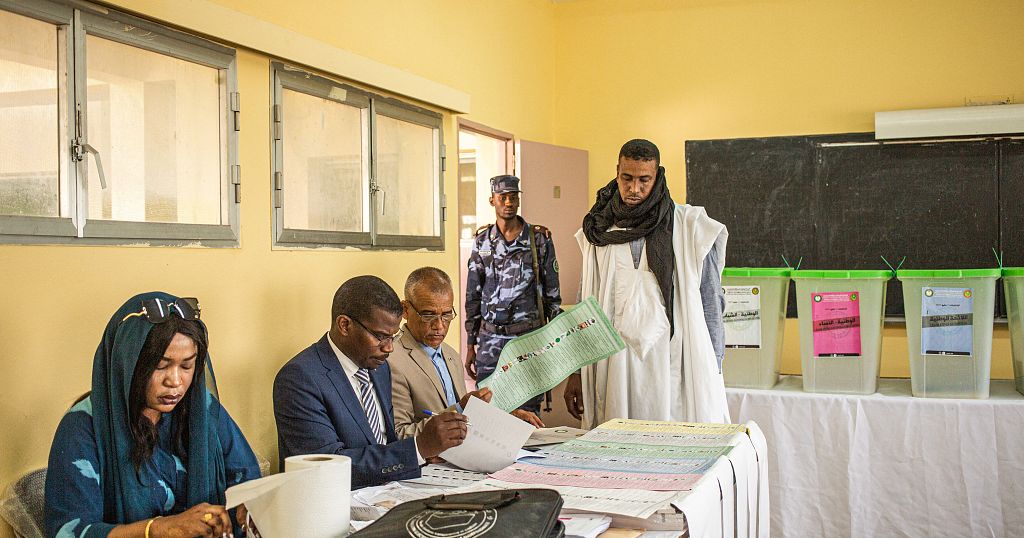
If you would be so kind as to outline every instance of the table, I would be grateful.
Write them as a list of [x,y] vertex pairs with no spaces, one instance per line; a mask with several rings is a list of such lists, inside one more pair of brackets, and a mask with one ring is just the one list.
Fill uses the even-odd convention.
[[[691,538],[725,538],[768,537],[768,492],[766,459],[767,449],[764,436],[756,424],[750,423],[746,434],[734,434],[727,443],[735,446],[727,456],[720,457],[690,491],[680,492],[649,518],[644,519],[608,514],[612,519],[611,535],[615,535],[615,529],[645,529],[655,531],[675,531],[671,535],[685,535]],[[593,512],[593,497],[577,493],[564,498],[563,514]],[[354,492],[352,500],[353,519],[377,519],[385,510],[361,502]],[[385,485],[360,490],[360,495],[384,492],[391,486]],[[422,496],[406,489],[399,499],[389,492],[387,497],[399,500],[408,500],[407,495]],[[435,487],[413,481],[400,483],[413,488]],[[541,484],[527,487],[549,487]],[[366,502],[379,503],[378,498]]]
[[756,421],[767,439],[771,509],[772,536],[1024,536],[1024,397],[1015,392],[1011,381],[993,381],[989,400],[924,399],[912,397],[909,379],[881,379],[878,393],[866,396],[804,393],[800,376],[786,376],[771,390],[726,389],[732,421]]

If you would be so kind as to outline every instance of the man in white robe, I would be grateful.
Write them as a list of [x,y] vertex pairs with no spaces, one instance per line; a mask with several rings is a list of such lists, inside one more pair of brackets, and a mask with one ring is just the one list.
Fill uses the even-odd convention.
[[658,148],[647,140],[631,140],[620,150],[616,179],[598,191],[597,200],[576,236],[583,254],[581,299],[594,295],[627,344],[626,349],[571,376],[564,396],[568,410],[588,429],[613,418],[722,423],[730,422],[720,365],[724,354],[724,332],[721,319],[724,301],[720,284],[728,233],[724,225],[708,217],[703,208],[675,204],[669,195]]

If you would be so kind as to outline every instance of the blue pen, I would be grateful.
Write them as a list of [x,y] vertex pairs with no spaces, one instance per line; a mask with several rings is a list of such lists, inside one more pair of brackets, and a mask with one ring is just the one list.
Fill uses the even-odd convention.
[[[438,413],[435,413],[429,410],[423,410],[422,412],[429,417],[435,416]],[[471,425],[467,419],[466,423],[467,427]]]

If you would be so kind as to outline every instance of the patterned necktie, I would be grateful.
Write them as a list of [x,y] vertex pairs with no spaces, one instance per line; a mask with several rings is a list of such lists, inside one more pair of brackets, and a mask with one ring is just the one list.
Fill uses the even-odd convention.
[[359,381],[360,389],[360,400],[366,414],[371,430],[379,444],[387,444],[386,438],[384,434],[384,427],[382,419],[382,415],[373,394],[373,386],[370,380],[369,370],[365,369],[360,369],[355,373],[355,378]]

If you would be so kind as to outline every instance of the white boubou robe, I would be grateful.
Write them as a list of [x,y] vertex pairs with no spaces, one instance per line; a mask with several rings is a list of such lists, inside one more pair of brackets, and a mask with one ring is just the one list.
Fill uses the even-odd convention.
[[576,234],[583,256],[581,300],[594,295],[627,345],[623,351],[582,369],[584,410],[582,427],[589,429],[614,418],[694,422],[730,423],[723,378],[719,370],[715,353],[705,319],[699,290],[704,260],[713,245],[717,245],[719,274],[724,267],[728,232],[724,225],[708,217],[703,207],[677,205],[674,216],[673,247],[675,257],[673,307],[675,331],[671,339],[661,291],[653,272],[648,268],[646,240],[639,267],[635,269],[629,243],[598,247],[591,244],[580,229]]

